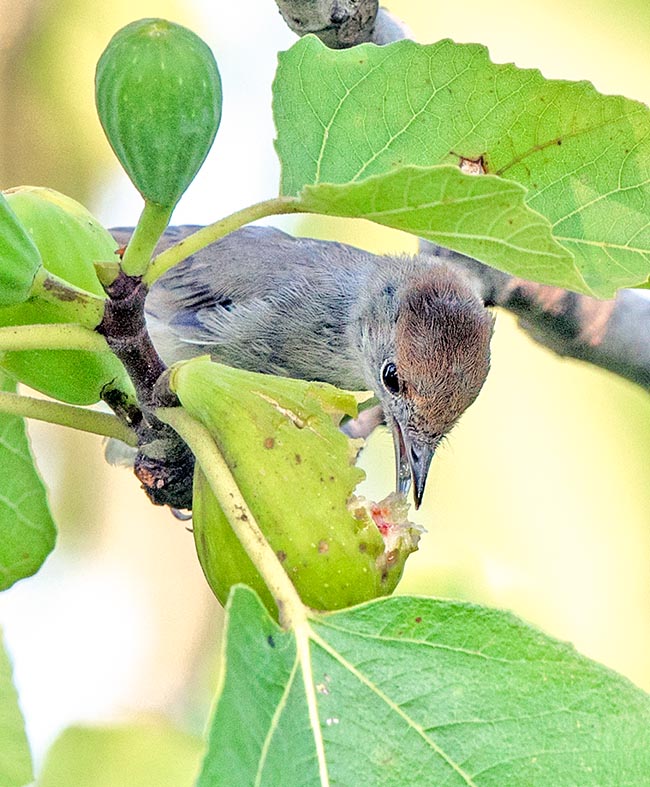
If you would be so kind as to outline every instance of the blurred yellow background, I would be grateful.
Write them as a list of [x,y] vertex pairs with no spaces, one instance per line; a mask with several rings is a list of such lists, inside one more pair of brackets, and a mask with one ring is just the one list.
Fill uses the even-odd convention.
[[[551,355],[522,334],[508,315],[499,313],[493,347],[493,369],[484,391],[435,460],[424,505],[415,518],[428,529],[419,553],[410,559],[400,591],[455,597],[508,609],[650,689],[650,400],[645,392],[606,373]],[[185,729],[202,732],[214,687],[221,612],[204,582],[188,531],[166,511],[150,506],[129,471],[105,466],[101,440],[34,423],[31,430],[39,464],[51,490],[51,503],[61,531],[57,549],[38,576],[22,582],[0,597],[0,624],[4,627],[30,735],[37,757],[68,723],[162,715]],[[224,121],[210,159],[175,212],[175,223],[206,223],[234,209],[276,193],[279,170],[273,151],[270,94],[276,52],[295,40],[280,20],[273,0],[233,3],[118,0],[109,4],[90,4],[82,0],[0,1],[0,188],[28,182],[58,188],[85,203],[109,226],[136,223],[140,199],[112,159],[93,110],[94,63],[113,32],[128,21],[145,16],[165,16],[193,27],[215,50],[224,81]],[[547,77],[592,80],[598,89],[650,102],[650,9],[645,0],[549,0],[518,4],[498,0],[452,4],[436,0],[393,0],[389,7],[410,25],[417,40],[428,43],[444,37],[487,44],[495,61],[540,68]],[[274,222],[292,231],[347,241],[376,251],[415,250],[414,238],[363,223],[337,220],[303,222],[287,219]],[[374,435],[364,458],[367,494],[382,498],[393,484],[392,447],[386,433]]]

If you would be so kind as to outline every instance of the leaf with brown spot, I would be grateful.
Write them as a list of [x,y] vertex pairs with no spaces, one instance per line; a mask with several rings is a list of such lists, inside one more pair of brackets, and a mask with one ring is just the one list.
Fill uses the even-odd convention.
[[[360,183],[395,170],[395,166],[430,167],[447,164],[458,168],[459,158],[476,161],[482,156],[488,172],[525,190],[525,205],[546,220],[549,233],[566,251],[590,289],[600,297],[612,297],[617,288],[638,285],[650,277],[650,108],[624,97],[600,95],[590,83],[546,80],[539,71],[491,62],[486,47],[474,44],[457,44],[447,39],[427,46],[406,40],[384,46],[361,45],[365,61],[359,62],[358,49],[331,51],[312,36],[306,36],[281,55],[274,87],[274,112],[278,135],[276,147],[282,166],[282,194],[295,195],[306,185]],[[483,240],[473,226],[474,201],[469,200],[464,232],[474,243],[470,250],[463,243],[461,229],[443,245],[520,276],[515,254],[510,270],[507,259],[494,261],[492,235]],[[527,278],[573,289],[576,281],[571,265],[566,267],[567,279],[550,278],[546,259],[540,254],[538,274]],[[404,208],[405,198],[397,187],[393,190],[394,207]]]

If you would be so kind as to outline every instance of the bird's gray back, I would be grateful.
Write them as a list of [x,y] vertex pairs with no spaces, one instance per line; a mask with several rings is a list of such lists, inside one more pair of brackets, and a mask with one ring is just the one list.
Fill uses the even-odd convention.
[[[351,317],[363,289],[374,280],[382,258],[342,244],[293,237],[274,228],[246,227],[231,234],[176,266],[153,285],[146,304],[148,325],[155,344],[166,363],[206,353],[227,364],[251,370],[309,379],[318,379],[352,389],[369,387],[359,360],[355,338],[349,334],[354,321]],[[170,242],[175,242],[195,228],[179,228]]]

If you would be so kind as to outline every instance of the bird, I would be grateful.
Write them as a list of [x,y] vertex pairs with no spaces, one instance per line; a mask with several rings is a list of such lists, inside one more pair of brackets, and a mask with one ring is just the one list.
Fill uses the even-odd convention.
[[[295,237],[273,227],[246,226],[207,246],[166,272],[151,287],[145,303],[146,321],[153,342],[165,365],[206,354],[225,364],[257,372],[328,383],[347,390],[370,390],[375,394],[394,439],[397,491],[407,493],[412,483],[416,510],[421,504],[431,461],[440,443],[479,394],[489,370],[493,317],[466,275],[460,269],[427,253],[410,256],[377,255],[339,242]],[[183,239],[199,227],[187,225],[167,229],[159,246],[159,251]],[[113,230],[118,240],[125,240],[124,230]]]

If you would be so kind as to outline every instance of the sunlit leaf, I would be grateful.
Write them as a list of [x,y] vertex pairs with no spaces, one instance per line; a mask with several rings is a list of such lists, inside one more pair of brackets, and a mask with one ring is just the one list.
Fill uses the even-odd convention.
[[[35,573],[52,550],[56,539],[56,529],[48,507],[45,488],[34,465],[23,418],[0,413],[0,521],[0,590],[8,588],[17,581]],[[15,386],[0,372],[0,390],[13,390]]]
[[457,167],[443,165],[435,167],[403,167],[349,184],[321,184],[305,187],[301,193],[301,202],[308,211],[331,215],[366,218],[381,224],[407,231],[469,256],[480,257],[492,266],[528,279],[542,278],[546,283],[588,292],[588,288],[574,265],[573,257],[554,240],[547,220],[527,207],[524,201],[526,191],[519,184],[492,176],[478,177],[462,173]]
[[545,80],[538,71],[491,63],[486,49],[478,45],[459,45],[447,40],[429,46],[403,41],[383,47],[365,45],[334,52],[309,35],[282,54],[273,93],[278,134],[277,148],[282,164],[282,193],[295,195],[305,184],[354,182],[405,165],[428,166],[445,163],[457,165],[463,160],[480,162],[486,172],[520,183],[528,190],[527,205],[549,219],[555,238],[575,257],[577,266],[589,286],[601,296],[611,296],[617,287],[638,284],[650,276],[650,224],[647,207],[650,202],[650,109],[626,98],[599,95],[590,83]]
[[24,720],[19,707],[17,694],[13,682],[11,664],[4,648],[2,634],[0,629],[0,783],[5,787],[22,787],[32,781],[32,767],[31,754],[25,732]]
[[620,676],[576,653],[571,646],[553,640],[507,613],[465,603],[408,597],[383,598],[352,609],[312,618],[307,629],[284,632],[266,614],[250,590],[239,587],[229,601],[225,667],[227,671],[211,727],[208,752],[198,785],[204,787],[227,782],[227,774],[237,773],[239,784],[323,785],[326,773],[330,784],[443,785],[450,787],[647,787],[650,783],[650,697]]
[[37,787],[116,787],[120,785],[131,787],[190,787],[194,784],[203,748],[202,740],[161,723],[134,724],[112,727],[73,727],[64,731],[48,752],[42,771],[37,781]]

